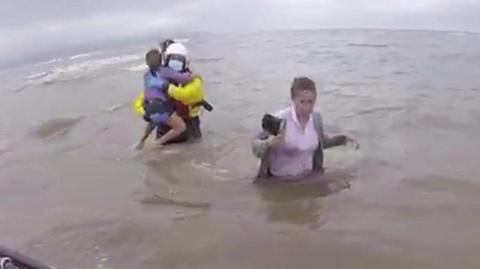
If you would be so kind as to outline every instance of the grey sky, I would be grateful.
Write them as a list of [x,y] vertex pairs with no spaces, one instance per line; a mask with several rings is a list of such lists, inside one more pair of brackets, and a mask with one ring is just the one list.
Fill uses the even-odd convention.
[[279,29],[318,28],[395,28],[473,31],[480,32],[480,0],[418,0],[414,1],[386,0],[210,0],[141,0],[137,1],[115,0],[0,0],[0,54],[5,61],[12,52],[24,49],[29,53],[39,53],[61,46],[73,46],[84,43],[102,41],[168,29],[190,31],[200,30],[228,32]]

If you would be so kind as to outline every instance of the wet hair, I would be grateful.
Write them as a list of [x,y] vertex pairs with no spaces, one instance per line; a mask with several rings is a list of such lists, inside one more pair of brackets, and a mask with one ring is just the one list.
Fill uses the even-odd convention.
[[164,52],[165,52],[169,45],[173,44],[174,43],[176,42],[172,39],[166,39],[160,43],[161,51]]
[[149,58],[153,56],[160,55],[160,51],[157,49],[150,49],[145,55],[145,59],[147,63],[149,59]]
[[146,64],[150,67],[151,65],[152,57],[158,57],[159,62],[160,60],[160,51],[157,49],[151,49],[145,54],[145,58]]
[[161,64],[162,66],[166,66],[167,60],[165,55],[167,48],[172,44],[176,42],[172,39],[166,39],[161,42],[160,41],[160,46]]
[[302,91],[309,91],[315,94],[316,94],[316,86],[314,81],[307,77],[295,77],[291,85],[291,98],[293,99]]

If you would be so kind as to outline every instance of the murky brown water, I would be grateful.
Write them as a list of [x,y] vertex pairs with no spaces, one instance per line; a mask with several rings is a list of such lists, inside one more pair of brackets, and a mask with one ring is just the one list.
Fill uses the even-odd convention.
[[[160,150],[150,144],[139,154],[130,148],[142,133],[143,123],[132,111],[130,104],[141,86],[141,73],[121,69],[141,62],[130,62],[98,69],[73,80],[60,80],[16,91],[4,87],[0,92],[0,243],[62,268],[413,268],[478,268],[480,264],[477,253],[480,248],[480,184],[479,173],[480,126],[478,61],[480,57],[478,36],[420,32],[319,31],[309,32],[268,33],[242,36],[216,36],[191,41],[194,67],[205,76],[209,97],[216,109],[203,117],[204,139],[198,143],[173,146]],[[311,184],[257,186],[251,183],[258,163],[250,152],[249,141],[263,113],[281,108],[288,103],[289,80],[299,74],[309,75],[325,84],[318,105],[331,132],[345,131],[357,137],[363,147],[357,152],[343,148],[330,150],[327,155],[327,175]],[[351,187],[344,189],[337,182],[350,182]]]

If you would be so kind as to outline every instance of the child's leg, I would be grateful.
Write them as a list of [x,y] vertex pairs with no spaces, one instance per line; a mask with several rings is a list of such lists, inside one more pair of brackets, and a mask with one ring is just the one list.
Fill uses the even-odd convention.
[[156,125],[155,123],[151,122],[149,122],[145,130],[144,134],[141,139],[135,147],[135,148],[140,150],[141,149],[144,147],[145,142],[148,137],[152,132],[155,129]]
[[[165,144],[164,145],[176,143],[183,143],[189,140],[189,133],[188,120],[185,120],[184,118],[184,120],[186,124],[186,130],[179,135],[173,139],[172,139]],[[170,126],[166,125],[157,126],[156,137],[157,140],[164,135],[171,129]]]
[[178,136],[186,130],[186,125],[182,118],[175,112],[170,116],[170,118],[168,124],[171,128],[170,130],[158,139],[158,144],[163,145],[167,143]]

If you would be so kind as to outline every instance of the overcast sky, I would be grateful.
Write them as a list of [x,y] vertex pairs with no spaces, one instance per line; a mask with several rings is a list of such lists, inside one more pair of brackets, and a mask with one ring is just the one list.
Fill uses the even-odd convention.
[[139,0],[135,1],[116,0],[0,0],[0,54],[4,61],[9,55],[22,49],[28,53],[41,52],[61,46],[74,46],[78,44],[121,38],[167,29],[189,31],[203,30],[215,32],[224,32],[312,28],[379,28],[453,30],[480,32],[480,0],[417,0],[413,1],[387,0],[167,0]]

